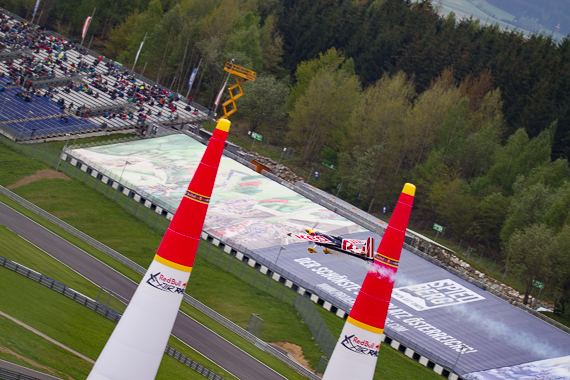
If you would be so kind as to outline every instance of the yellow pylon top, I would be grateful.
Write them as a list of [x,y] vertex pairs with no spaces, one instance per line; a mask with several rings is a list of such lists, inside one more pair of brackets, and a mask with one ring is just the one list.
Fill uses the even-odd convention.
[[224,69],[226,71],[237,76],[247,79],[247,80],[254,81],[256,77],[256,72],[234,64],[229,62],[226,62]]

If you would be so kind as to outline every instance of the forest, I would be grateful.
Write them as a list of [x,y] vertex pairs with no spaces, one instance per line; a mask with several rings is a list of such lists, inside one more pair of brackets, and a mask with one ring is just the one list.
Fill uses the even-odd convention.
[[[79,40],[84,19],[97,9],[85,43],[93,36],[92,48],[132,69],[141,41],[146,40],[134,70],[211,108],[224,79],[223,64],[233,58],[238,65],[257,71],[258,78],[244,88],[245,95],[239,102],[238,123],[269,138],[273,145],[294,147],[299,167],[307,168],[324,162],[338,169],[325,172],[317,185],[333,193],[342,182],[340,197],[374,213],[395,203],[404,182],[413,182],[418,187],[412,227],[427,231],[434,222],[444,226],[451,240],[472,246],[493,260],[513,277],[529,299],[533,279],[545,283],[545,295],[556,304],[556,312],[570,316],[570,86],[570,39],[557,42],[547,36],[535,35],[528,37],[471,20],[440,17],[430,1],[386,0],[138,0],[41,0],[34,23]],[[30,20],[37,0],[0,0],[1,6]],[[191,92],[187,84],[193,67],[200,67]]]

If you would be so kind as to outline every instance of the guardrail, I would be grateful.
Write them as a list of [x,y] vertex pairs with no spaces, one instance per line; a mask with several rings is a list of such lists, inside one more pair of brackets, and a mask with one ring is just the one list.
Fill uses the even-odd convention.
[[16,372],[4,368],[0,368],[0,379],[7,380],[39,380],[38,378],[29,376]]
[[[35,281],[87,307],[105,317],[115,322],[120,321],[121,314],[74,290],[48,277],[22,265],[0,256],[0,266],[4,267]],[[191,359],[168,345],[165,347],[165,353],[173,357],[205,377],[214,380],[225,380],[212,371]],[[25,377],[15,377],[15,379],[25,379]]]
[[45,286],[73,300],[107,318],[115,322],[119,321],[121,314],[74,290],[46,276],[26,267],[1,256],[0,257],[0,266],[4,267],[24,276]]

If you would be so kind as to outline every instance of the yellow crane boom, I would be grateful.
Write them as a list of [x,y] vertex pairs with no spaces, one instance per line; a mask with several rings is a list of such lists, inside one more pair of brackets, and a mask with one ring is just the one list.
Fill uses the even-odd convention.
[[[230,115],[231,115],[237,111],[235,100],[243,96],[243,91],[241,85],[248,81],[255,81],[256,76],[256,72],[234,64],[227,61],[223,69],[227,72],[234,75],[236,79],[236,84],[228,88],[230,95],[230,99],[222,104],[224,112],[224,116],[220,117],[223,119],[228,119]],[[239,89],[239,93],[235,94],[235,96],[233,92],[237,88]],[[233,106],[228,112],[227,106],[231,104]]]

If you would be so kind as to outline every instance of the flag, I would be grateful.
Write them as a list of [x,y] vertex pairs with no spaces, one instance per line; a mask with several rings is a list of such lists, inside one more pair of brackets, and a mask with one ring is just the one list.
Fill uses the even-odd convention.
[[85,21],[82,30],[82,38],[84,39],[88,28],[91,20],[93,18],[90,16],[88,16]]
[[189,90],[190,90],[192,86],[196,76],[198,68],[194,68],[192,72],[191,76],[189,80],[188,85]]
[[141,43],[136,55],[135,59],[135,63],[136,63],[139,57],[139,55],[142,49],[144,42],[144,41],[145,40],[141,41]]
[[41,0],[37,0],[33,13],[32,20],[35,18],[35,15],[39,6]]
[[215,103],[216,107],[219,103],[221,99],[223,92],[225,89],[227,82],[226,80],[223,85],[216,99]]

